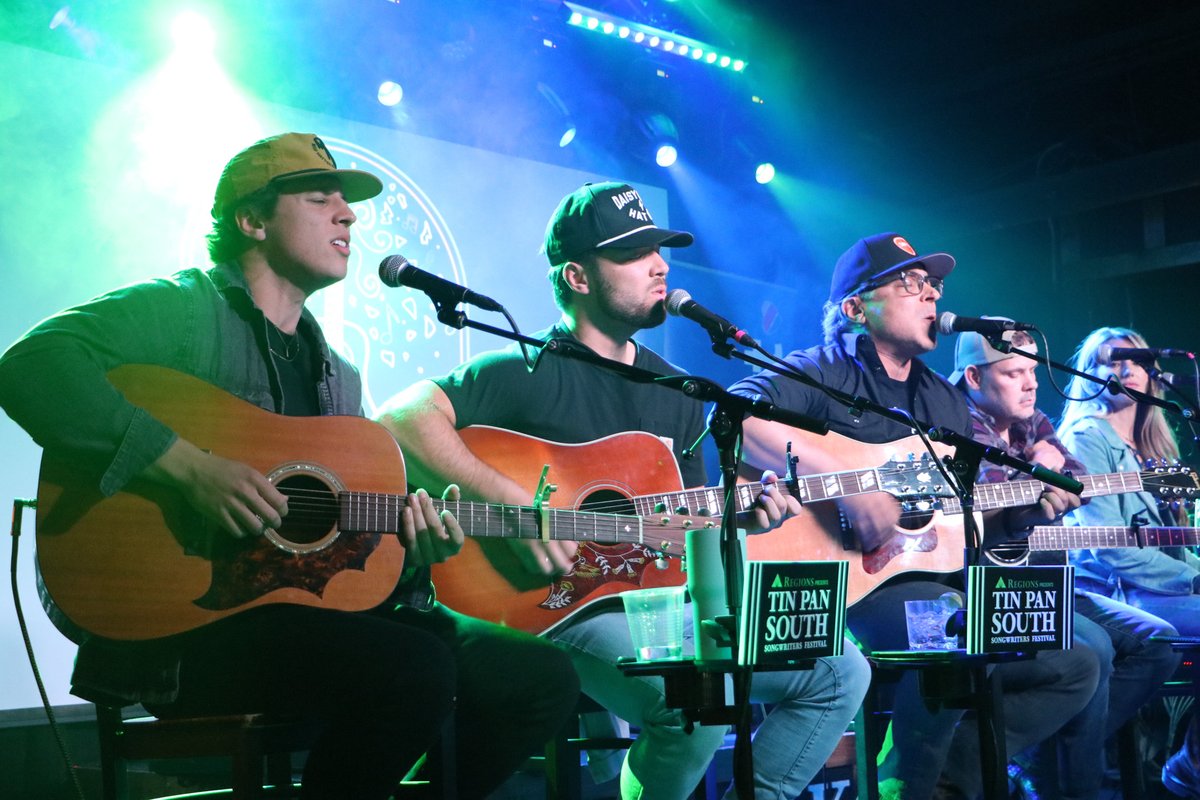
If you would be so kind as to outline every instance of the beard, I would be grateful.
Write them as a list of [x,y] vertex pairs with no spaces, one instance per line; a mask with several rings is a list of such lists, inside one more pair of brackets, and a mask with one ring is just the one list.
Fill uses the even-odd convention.
[[665,300],[659,300],[649,306],[637,306],[628,302],[622,302],[611,285],[604,280],[597,271],[595,278],[597,285],[597,304],[600,311],[610,318],[634,329],[639,330],[654,328],[664,323],[667,314]]

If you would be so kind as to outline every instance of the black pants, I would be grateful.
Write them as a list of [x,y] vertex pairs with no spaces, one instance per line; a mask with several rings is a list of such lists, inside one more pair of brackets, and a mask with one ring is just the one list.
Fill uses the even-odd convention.
[[180,692],[177,702],[151,710],[162,716],[260,711],[304,714],[328,723],[309,756],[303,779],[304,798],[387,798],[403,775],[434,742],[450,712],[455,714],[459,793],[462,798],[483,798],[554,734],[574,709],[579,684],[566,655],[544,640],[453,613],[441,606],[427,613],[408,609],[354,614],[278,604],[241,614],[182,638]]

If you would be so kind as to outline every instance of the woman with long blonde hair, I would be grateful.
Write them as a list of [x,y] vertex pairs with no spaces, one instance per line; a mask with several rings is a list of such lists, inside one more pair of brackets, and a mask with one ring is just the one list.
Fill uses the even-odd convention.
[[[1057,431],[1061,440],[1091,474],[1144,471],[1152,463],[1173,463],[1179,456],[1179,445],[1160,407],[1135,401],[1131,396],[1076,376],[1067,385],[1067,402]],[[1114,548],[1073,551],[1077,588],[1103,594],[1137,607],[1170,623],[1183,635],[1200,636],[1200,559],[1183,547],[1169,548]],[[1072,361],[1073,368],[1105,380],[1115,378],[1125,388],[1161,397],[1162,391],[1147,369],[1150,364],[1128,359],[1115,360],[1109,357],[1112,348],[1148,348],[1146,340],[1132,328],[1104,327],[1090,333],[1079,346]],[[1095,526],[1170,526],[1182,524],[1182,510],[1161,504],[1148,491],[1095,497],[1068,515],[1067,524]],[[1180,797],[1200,798],[1200,733],[1194,716],[1183,748],[1165,763],[1162,773],[1163,786]]]

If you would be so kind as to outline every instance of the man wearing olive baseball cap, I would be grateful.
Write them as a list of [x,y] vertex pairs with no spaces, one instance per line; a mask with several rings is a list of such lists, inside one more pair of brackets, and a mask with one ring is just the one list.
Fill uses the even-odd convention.
[[[146,641],[86,640],[81,647],[72,680],[75,694],[101,703],[142,703],[159,716],[264,712],[309,718],[323,729],[307,760],[303,780],[305,797],[385,799],[443,730],[447,717],[458,714],[456,752],[471,768],[457,776],[462,796],[485,797],[559,729],[575,706],[579,683],[565,654],[547,642],[457,615],[432,602],[427,565],[453,556],[463,545],[463,531],[452,515],[438,512],[424,489],[402,496],[384,526],[394,537],[337,536],[317,553],[294,553],[287,539],[330,524],[311,518],[315,503],[337,507],[337,490],[280,488],[242,458],[276,465],[308,454],[336,473],[341,452],[356,453],[354,440],[329,441],[329,427],[282,417],[361,416],[363,390],[357,369],[328,345],[318,322],[304,305],[311,294],[346,277],[356,203],[378,195],[383,184],[371,173],[339,168],[324,142],[313,134],[287,133],[261,140],[231,158],[217,183],[209,244],[214,266],[127,286],[41,322],[0,359],[0,406],[46,448],[79,465],[79,488],[88,498],[120,494],[132,485],[143,498],[172,498],[170,520],[189,521],[188,558],[213,554],[212,583],[203,602],[165,577],[144,596],[180,591],[183,604],[226,612],[176,636]],[[110,371],[127,364],[170,368],[138,378],[148,391],[134,395],[194,404],[165,419],[201,420],[192,443],[159,419],[159,406],[137,407],[110,380]],[[126,540],[114,529],[112,547],[137,565],[153,531]],[[403,490],[403,463],[375,463],[374,472],[398,471]],[[144,615],[162,625],[155,601],[146,601]],[[212,386],[170,385],[188,375]]]

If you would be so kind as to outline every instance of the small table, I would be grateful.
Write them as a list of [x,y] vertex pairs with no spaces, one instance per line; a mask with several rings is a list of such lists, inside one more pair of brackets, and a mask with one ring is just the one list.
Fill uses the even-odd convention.
[[[917,670],[921,695],[926,701],[950,708],[974,709],[977,713],[981,756],[984,800],[1008,800],[1007,750],[1004,733],[1003,694],[999,673],[988,668],[993,664],[1034,657],[1034,653],[1016,652],[968,654],[964,649],[953,650],[895,651],[874,651],[867,657],[874,669],[894,671]],[[879,711],[874,686],[864,700],[858,728],[863,744],[858,753],[859,798],[878,798],[878,776],[875,756],[879,744],[867,729],[867,722]]]

